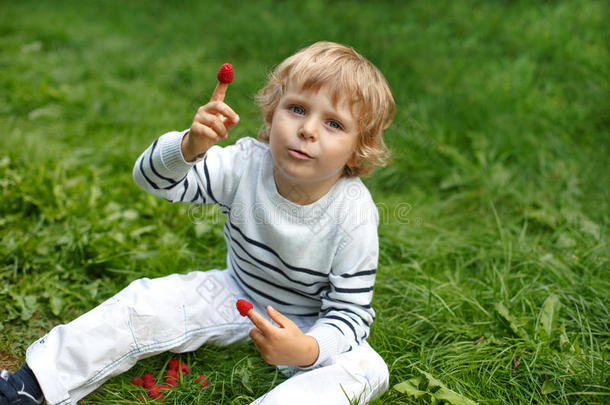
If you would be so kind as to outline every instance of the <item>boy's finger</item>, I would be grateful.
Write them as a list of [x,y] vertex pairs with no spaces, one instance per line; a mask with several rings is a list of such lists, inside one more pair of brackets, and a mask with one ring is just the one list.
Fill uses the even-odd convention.
[[224,101],[228,87],[228,83],[222,83],[218,82],[212,94],[210,101]]
[[219,114],[230,119],[236,123],[239,121],[239,117],[237,113],[229,106],[225,103],[221,101],[216,102],[210,102],[206,107],[206,111],[210,113]]
[[268,306],[267,308],[267,312],[270,318],[279,325],[280,325],[280,327],[284,328],[290,324],[292,324],[292,321],[288,318],[272,307]]
[[192,134],[196,133],[204,136],[210,139],[217,141],[226,136],[218,133],[214,129],[207,125],[197,122],[196,122],[191,126],[192,130]]
[[228,129],[227,129],[223,119],[219,116],[208,113],[204,113],[206,114],[201,114],[197,115],[194,123],[198,123],[210,127],[213,131],[223,138],[226,134]]
[[270,322],[257,312],[252,309],[247,314],[248,317],[252,322],[263,334],[267,334],[274,326]]
[[250,330],[249,335],[252,340],[257,344],[263,339],[264,339],[264,335],[258,328],[254,328]]
[[234,127],[239,121],[239,116],[237,116],[237,117],[235,120],[227,118],[224,119],[223,122],[224,125],[227,131],[228,131]]

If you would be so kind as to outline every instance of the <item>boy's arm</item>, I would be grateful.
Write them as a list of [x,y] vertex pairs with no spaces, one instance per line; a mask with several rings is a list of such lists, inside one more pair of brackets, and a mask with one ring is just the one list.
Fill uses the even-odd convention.
[[[133,170],[133,176],[136,183],[146,191],[171,201],[187,201],[203,203],[212,202],[219,203],[218,199],[211,195],[206,196],[206,191],[211,192],[208,165],[204,160],[200,165],[200,169],[194,166],[196,160],[200,160],[217,141],[226,137],[229,130],[239,122],[239,116],[223,101],[225,96],[228,83],[219,83],[213,93],[210,102],[199,108],[188,131],[182,132],[171,132],[162,136],[149,147],[137,160]],[[225,164],[227,159],[221,157],[218,161]]]
[[377,235],[375,227],[358,228],[358,239],[354,238],[342,249],[337,258],[337,266],[330,275],[330,288],[323,293],[321,316],[307,333],[303,333],[294,322],[271,307],[267,307],[267,314],[278,326],[272,324],[251,308],[247,315],[256,327],[250,331],[250,336],[263,357],[268,363],[276,365],[293,365],[305,369],[313,368],[334,355],[345,352],[353,348],[368,337],[370,326],[374,319],[374,312],[370,305],[376,271],[377,255]]
[[208,150],[203,159],[195,163],[188,162],[183,158],[181,150],[181,143],[187,131],[165,133],[141,154],[135,164],[133,170],[134,181],[143,189],[149,193],[172,202],[184,201],[205,204],[215,203],[222,208],[231,205],[236,188],[249,162],[244,156],[251,152],[249,148],[253,146],[249,138],[239,139],[237,144],[225,147],[214,146]]
[[[134,181],[143,189],[152,194],[171,201],[189,201],[193,198],[191,189],[198,184],[189,173],[194,169],[195,164],[186,162],[181,151],[181,141],[187,131],[173,131],[163,135],[153,142],[136,160],[133,170]],[[207,201],[197,201],[203,203]]]
[[315,338],[319,347],[319,355],[317,361],[310,367],[314,367],[334,355],[350,350],[368,338],[375,314],[371,304],[377,267],[378,256],[377,212],[375,208],[375,218],[359,226],[344,237],[345,244],[340,248],[335,257],[329,279],[329,288],[321,294],[322,298],[322,306],[320,312],[320,317],[313,326],[306,334]]
[[365,204],[364,210],[351,210],[360,213],[356,220],[365,219],[362,223],[355,225],[351,231],[345,232],[334,258],[329,276],[329,287],[320,293],[322,303],[319,318],[309,331],[303,333],[295,323],[278,311],[268,306],[267,313],[277,326],[266,320],[252,308],[246,314],[256,327],[250,331],[250,336],[266,361],[275,365],[291,365],[306,369],[314,368],[334,355],[343,353],[355,347],[367,338],[375,315],[371,305],[378,255],[378,238],[377,233],[378,217],[377,210],[372,201],[370,205]]

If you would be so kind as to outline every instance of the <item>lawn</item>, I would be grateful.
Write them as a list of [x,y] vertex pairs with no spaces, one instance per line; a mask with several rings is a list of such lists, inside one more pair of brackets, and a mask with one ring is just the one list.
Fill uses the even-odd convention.
[[[197,107],[206,102],[214,87],[217,68],[231,61],[237,72],[226,101],[241,115],[241,121],[223,145],[256,133],[263,120],[252,99],[272,67],[299,48],[321,39],[347,43],[369,58],[387,77],[396,98],[397,115],[385,138],[393,151],[392,163],[365,180],[379,206],[381,252],[373,305],[378,314],[369,341],[389,365],[392,386],[409,380],[422,391],[420,398],[392,388],[374,404],[430,404],[439,397],[428,377],[433,376],[462,397],[484,404],[593,404],[610,402],[609,190],[610,108],[609,2],[605,1],[345,1],[170,2],[36,1],[4,2],[0,18],[0,366],[14,370],[23,361],[28,345],[56,324],[67,322],[117,292],[131,280],[199,269],[224,268],[223,218],[216,209],[169,203],[145,194],[132,181],[131,169],[137,156],[162,133],[188,127]],[[203,390],[187,384],[167,397],[166,403],[247,404],[283,379],[275,368],[264,363],[251,343],[221,349],[205,347],[180,357],[198,374],[206,374],[210,386]],[[130,384],[131,377],[165,368],[171,354],[144,360],[124,375],[114,378],[81,403],[137,403],[138,388]]]

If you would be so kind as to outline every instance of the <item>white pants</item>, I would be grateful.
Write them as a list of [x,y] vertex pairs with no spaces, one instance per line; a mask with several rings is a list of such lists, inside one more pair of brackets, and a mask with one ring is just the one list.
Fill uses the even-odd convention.
[[[187,274],[175,274],[161,278],[136,280],[118,294],[66,325],[59,325],[27,349],[26,361],[37,377],[48,404],[73,404],[97,388],[110,378],[128,370],[139,360],[166,351],[179,353],[196,350],[203,344],[225,345],[249,339],[248,333],[253,326],[248,318],[241,317],[235,307],[235,301],[240,298],[251,300],[257,311],[266,316],[266,311],[258,306],[237,284],[228,271],[211,270],[206,272],[195,271]],[[332,357],[314,369],[305,371],[294,368],[281,368],[284,373],[297,373],[252,403],[258,405],[323,403],[328,404],[349,404],[349,399],[360,398],[360,403],[366,403],[382,394],[388,387],[389,378],[387,366],[379,355],[365,342],[351,351]],[[309,317],[290,317],[303,331],[307,331],[316,319]]]

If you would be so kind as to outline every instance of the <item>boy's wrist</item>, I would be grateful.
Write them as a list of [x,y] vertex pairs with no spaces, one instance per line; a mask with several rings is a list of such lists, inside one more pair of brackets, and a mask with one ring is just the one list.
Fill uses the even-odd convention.
[[185,131],[171,131],[158,138],[157,143],[150,158],[153,160],[155,168],[160,175],[172,178],[178,178],[183,176],[195,164],[186,161],[182,151],[181,144]]
[[205,155],[205,153],[198,153],[193,150],[189,141],[190,139],[189,137],[190,131],[189,129],[184,135],[181,141],[181,150],[183,157],[186,162],[191,163]]
[[303,361],[296,365],[299,367],[304,368],[309,367],[316,363],[319,355],[319,346],[317,340],[311,336],[305,335],[305,340],[306,344],[304,346],[304,355]]

